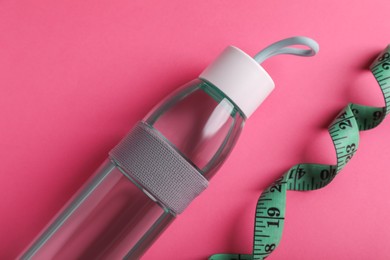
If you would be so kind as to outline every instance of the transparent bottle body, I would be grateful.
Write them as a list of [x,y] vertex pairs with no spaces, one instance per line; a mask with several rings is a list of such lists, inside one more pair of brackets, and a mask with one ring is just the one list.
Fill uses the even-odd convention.
[[[20,257],[24,259],[139,259],[143,254],[175,218],[175,214],[167,207],[155,199],[151,193],[146,190],[112,160],[108,158],[102,165],[80,189]],[[187,84],[165,99],[142,120],[159,133],[191,164],[203,175],[208,179],[212,177],[230,152],[240,133],[245,120],[238,108],[232,104],[227,97],[211,84],[198,79]]]

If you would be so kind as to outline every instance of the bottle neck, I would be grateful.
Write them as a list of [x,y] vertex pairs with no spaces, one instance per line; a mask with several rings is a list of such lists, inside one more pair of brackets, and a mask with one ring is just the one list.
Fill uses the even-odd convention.
[[209,179],[223,163],[237,139],[245,120],[242,111],[227,97],[221,91],[211,84],[200,79],[196,79],[186,85],[177,92],[167,98],[145,118],[145,122],[155,129],[185,158],[198,169],[200,173]]

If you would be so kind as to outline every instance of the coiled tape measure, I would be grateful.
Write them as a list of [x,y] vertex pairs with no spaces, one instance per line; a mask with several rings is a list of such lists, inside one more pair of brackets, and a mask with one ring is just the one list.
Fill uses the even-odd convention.
[[370,68],[382,91],[385,101],[385,107],[376,107],[366,106],[350,103],[342,110],[328,127],[328,131],[331,137],[336,151],[337,165],[313,164],[299,164],[294,166],[290,169],[280,178],[263,191],[257,203],[256,209],[255,220],[253,250],[253,254],[217,254],[210,257],[209,260],[259,260],[264,259],[272,253],[279,244],[281,237],[284,224],[286,199],[286,190],[307,191],[319,189],[329,184],[351,159],[356,152],[359,144],[359,131],[369,130],[379,125],[390,111],[390,44],[378,57],[373,63]]

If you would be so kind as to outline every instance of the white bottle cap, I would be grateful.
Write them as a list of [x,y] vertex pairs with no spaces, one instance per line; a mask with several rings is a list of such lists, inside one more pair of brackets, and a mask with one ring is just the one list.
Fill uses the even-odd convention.
[[229,46],[218,56],[216,60],[212,63],[203,71],[199,77],[211,83],[218,88],[238,106],[248,119],[252,114],[271,92],[274,89],[275,85],[272,79],[266,71],[250,56],[241,50],[233,46]]

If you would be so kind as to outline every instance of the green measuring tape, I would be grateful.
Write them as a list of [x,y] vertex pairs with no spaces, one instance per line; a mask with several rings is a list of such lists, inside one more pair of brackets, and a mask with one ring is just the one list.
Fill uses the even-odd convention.
[[254,233],[253,254],[217,254],[210,257],[209,260],[259,260],[264,259],[272,253],[279,244],[281,237],[284,224],[286,199],[286,190],[308,191],[319,189],[329,184],[351,159],[357,150],[359,143],[359,131],[368,130],[379,125],[390,111],[390,44],[378,57],[373,63],[370,68],[382,91],[385,101],[385,107],[376,107],[366,106],[350,103],[341,111],[333,121],[328,128],[329,133],[331,137],[336,151],[337,161],[337,165],[313,164],[299,164],[294,166],[290,169],[263,192],[258,200],[256,208]]

